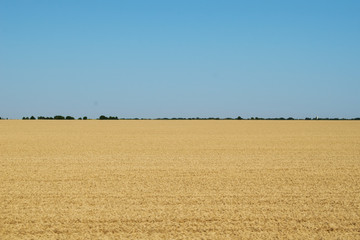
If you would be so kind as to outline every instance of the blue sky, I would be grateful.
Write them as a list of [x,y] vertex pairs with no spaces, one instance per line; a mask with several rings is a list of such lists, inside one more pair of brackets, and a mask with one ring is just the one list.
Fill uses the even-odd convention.
[[360,1],[299,1],[219,1],[206,0],[148,1],[133,0],[125,1],[93,1],[1,0],[0,5],[0,117],[19,118],[23,116],[45,116],[64,115],[97,117],[101,114],[123,117],[234,117],[238,116],[279,117],[360,117]]

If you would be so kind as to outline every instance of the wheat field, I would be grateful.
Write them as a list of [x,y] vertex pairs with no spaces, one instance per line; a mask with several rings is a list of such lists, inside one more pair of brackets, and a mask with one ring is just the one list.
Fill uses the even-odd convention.
[[32,121],[8,120],[0,122],[0,239],[257,239],[360,239],[360,121],[162,121],[158,120],[136,121],[79,121]]

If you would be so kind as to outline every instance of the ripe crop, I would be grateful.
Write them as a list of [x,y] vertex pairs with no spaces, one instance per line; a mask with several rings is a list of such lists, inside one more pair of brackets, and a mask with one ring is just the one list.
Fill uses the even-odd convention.
[[25,121],[9,120],[0,122],[0,239],[98,239],[111,238],[152,239],[156,238],[173,239],[266,239],[271,238],[322,239],[360,239],[360,122],[352,121],[174,121],[147,120],[141,121],[64,121]]

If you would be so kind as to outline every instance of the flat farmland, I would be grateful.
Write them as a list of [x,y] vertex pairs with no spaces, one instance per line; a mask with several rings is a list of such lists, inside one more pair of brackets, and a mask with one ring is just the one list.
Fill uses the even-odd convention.
[[0,239],[213,239],[360,239],[360,121],[215,121],[207,120],[179,121],[144,120],[140,121],[55,120],[3,120],[0,124]]

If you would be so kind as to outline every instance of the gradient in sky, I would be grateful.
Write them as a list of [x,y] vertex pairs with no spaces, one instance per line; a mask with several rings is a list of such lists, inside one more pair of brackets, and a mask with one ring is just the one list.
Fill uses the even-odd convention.
[[127,1],[34,0],[30,1],[2,0],[0,6],[0,117],[19,118],[23,116],[45,116],[64,115],[97,117],[101,114],[123,117],[248,117],[360,117],[360,1],[332,1],[328,0],[290,1],[219,1],[204,0],[150,1],[131,0]]

